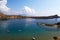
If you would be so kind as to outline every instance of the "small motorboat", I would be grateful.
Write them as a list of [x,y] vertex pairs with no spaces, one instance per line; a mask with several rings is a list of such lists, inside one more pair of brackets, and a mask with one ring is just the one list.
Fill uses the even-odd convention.
[[60,22],[52,24],[41,23],[37,23],[37,25],[44,26],[52,27],[56,27],[59,28],[60,26]]

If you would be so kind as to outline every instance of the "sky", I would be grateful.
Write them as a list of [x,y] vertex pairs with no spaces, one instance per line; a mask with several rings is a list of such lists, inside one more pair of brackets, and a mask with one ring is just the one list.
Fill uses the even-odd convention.
[[60,0],[0,0],[0,12],[3,12],[4,14],[11,15],[17,15],[30,16],[43,16],[56,15],[56,14],[60,16]]

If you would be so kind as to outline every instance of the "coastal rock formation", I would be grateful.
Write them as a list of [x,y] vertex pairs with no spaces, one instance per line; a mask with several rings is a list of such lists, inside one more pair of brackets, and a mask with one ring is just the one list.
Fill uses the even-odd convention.
[[14,19],[25,18],[30,18],[41,19],[49,19],[56,18],[60,18],[58,15],[48,16],[27,16],[15,15],[6,15],[0,12],[0,19]]
[[18,15],[6,15],[2,13],[0,13],[0,19],[13,19],[18,18],[22,18],[22,16]]
[[0,13],[0,19],[6,19],[6,15],[5,15],[2,13]]
[[18,15],[7,15],[7,19],[13,19],[18,18],[16,19],[21,18],[23,17],[19,15]]

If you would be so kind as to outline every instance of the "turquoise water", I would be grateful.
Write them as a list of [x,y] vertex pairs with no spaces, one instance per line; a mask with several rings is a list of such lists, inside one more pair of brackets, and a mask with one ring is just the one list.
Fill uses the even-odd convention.
[[58,36],[59,38],[60,34],[60,29],[58,28],[54,28],[44,27],[40,25],[41,26],[37,25],[38,21],[40,23],[46,23],[51,24],[56,23],[60,21],[60,19],[34,19],[28,18],[30,19],[14,19],[8,20],[0,21],[0,40],[32,40],[32,37],[35,37],[36,39],[37,40],[52,40],[54,36]]

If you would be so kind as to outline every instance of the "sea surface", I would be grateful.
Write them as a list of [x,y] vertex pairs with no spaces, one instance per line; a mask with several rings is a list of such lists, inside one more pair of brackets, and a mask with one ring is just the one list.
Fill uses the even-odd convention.
[[60,37],[60,28],[50,27],[45,27],[37,24],[37,23],[41,23],[52,24],[59,22],[60,22],[60,18],[50,19],[37,19],[27,18],[25,19],[14,19],[4,20],[0,20],[0,40],[32,40],[33,37],[35,37],[35,40],[53,40],[54,35],[55,36]]

